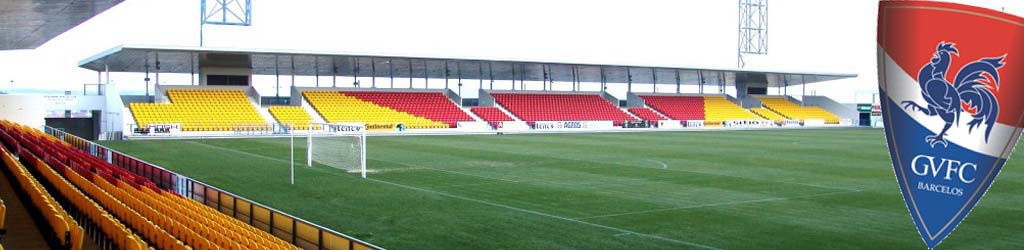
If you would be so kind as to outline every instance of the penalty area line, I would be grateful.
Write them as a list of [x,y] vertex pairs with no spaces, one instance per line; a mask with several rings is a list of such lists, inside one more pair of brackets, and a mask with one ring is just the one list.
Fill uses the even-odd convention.
[[673,243],[706,249],[711,249],[722,250],[719,248],[697,243],[673,239],[655,235],[647,234],[625,229],[599,224],[584,221],[580,220],[541,212],[502,204],[471,198],[448,193],[431,190],[382,180],[369,178],[367,180],[395,186],[413,190],[435,194],[448,197],[487,205],[540,216],[562,220],[590,226],[620,232],[615,235],[636,235]]
[[749,200],[726,202],[702,204],[686,206],[667,208],[638,211],[612,214],[599,215],[573,218],[577,220],[613,217],[651,213],[669,211],[703,208],[723,206],[770,202],[791,200],[798,199],[826,196],[862,192],[857,190],[855,191],[846,191],[832,192],[808,195],[789,197],[779,197]]

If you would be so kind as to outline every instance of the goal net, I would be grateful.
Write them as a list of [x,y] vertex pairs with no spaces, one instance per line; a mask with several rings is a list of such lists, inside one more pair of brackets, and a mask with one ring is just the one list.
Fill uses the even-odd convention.
[[[341,169],[351,173],[360,173],[364,179],[366,176],[366,163],[365,159],[366,145],[365,124],[359,123],[310,123],[306,131],[306,163],[307,167],[312,167],[317,164],[330,167]],[[295,131],[296,135],[301,135],[303,131]]]

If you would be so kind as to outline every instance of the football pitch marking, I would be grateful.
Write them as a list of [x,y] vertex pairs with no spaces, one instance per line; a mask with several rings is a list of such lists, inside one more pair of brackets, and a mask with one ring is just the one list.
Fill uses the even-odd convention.
[[[859,189],[849,189],[794,182],[778,181],[769,181],[772,182],[799,185],[841,191],[809,195],[789,197],[779,197],[762,199],[704,204],[670,208],[656,209],[623,213],[570,218],[532,210],[486,201],[428,189],[371,178],[367,178],[367,180],[418,191],[431,193],[448,197],[507,209],[520,212],[532,214],[620,232],[612,236],[619,237],[633,235],[650,238],[683,245],[707,249],[721,249],[716,247],[649,234],[642,233],[626,229],[588,222],[582,219],[602,218],[667,211],[732,205],[779,201],[861,192]],[[284,163],[290,163],[288,159],[282,159],[204,143],[192,141],[187,142],[207,147]],[[512,183],[519,183],[524,181],[511,180],[464,173],[456,171],[445,170],[376,159],[380,161],[409,166],[418,169],[431,170],[448,173],[502,181]],[[645,159],[648,161],[660,163],[665,170],[726,177],[763,181],[759,179],[746,177],[679,169],[668,169],[665,163],[655,160]],[[568,158],[567,160],[586,162],[596,162],[588,160]],[[626,164],[615,164],[617,165],[630,166]]]
[[415,168],[422,169],[432,170],[447,173],[468,176],[486,179],[496,180],[505,182],[514,183],[523,182],[520,180],[513,180],[487,176],[465,173],[456,171],[434,168],[420,165],[416,164],[410,164],[391,161],[378,159],[374,159],[377,161],[386,162],[394,164],[403,165]]
[[263,159],[271,160],[286,163],[290,163],[290,161],[288,160],[267,156],[248,152],[240,150],[213,145],[203,143],[190,140],[186,142],[193,144],[210,148],[227,151],[234,153],[255,157]]
[[700,204],[694,205],[668,208],[654,209],[639,211],[601,215],[579,217],[573,219],[587,219],[602,218],[624,216],[659,212],[691,209],[735,205],[772,202],[779,201],[784,201],[797,199],[810,198],[834,195],[862,192],[858,190],[854,191],[841,191],[807,195],[790,197],[778,197],[750,200],[737,201],[714,203]]
[[[691,242],[673,239],[655,235],[647,234],[625,229],[599,224],[592,223],[576,219],[536,211],[482,200],[457,195],[418,187],[412,186],[371,178],[367,178],[367,180],[390,185],[423,192],[431,193],[448,197],[507,209],[525,213],[568,221],[589,226],[612,230],[620,233],[616,235],[636,235],[678,244],[707,249],[722,250],[719,248]],[[190,143],[223,150],[235,153],[262,158],[279,162],[288,163],[288,160],[246,152],[214,145],[205,144],[199,142],[189,141]]]
[[466,197],[448,193],[422,188],[371,178],[367,178],[366,180],[377,182],[413,190],[435,194],[448,197],[487,205],[540,216],[573,222],[580,224],[621,232],[613,236],[636,235],[678,244],[707,249],[711,249],[722,250],[719,248],[697,243],[668,238],[655,235],[642,233],[626,229],[588,222],[576,219],[541,212],[492,202]]
[[647,161],[657,163],[661,165],[662,166],[661,169],[668,169],[668,165],[665,163],[657,160],[649,159],[644,159]]

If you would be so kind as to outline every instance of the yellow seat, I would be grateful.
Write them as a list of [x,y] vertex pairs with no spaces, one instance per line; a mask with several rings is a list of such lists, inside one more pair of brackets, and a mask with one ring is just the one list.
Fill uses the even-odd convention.
[[721,125],[724,121],[733,120],[761,120],[763,119],[737,105],[723,96],[704,96],[705,124],[710,125]]
[[323,118],[329,123],[342,122],[358,122],[365,123],[368,129],[394,129],[396,124],[404,124],[408,129],[431,128],[448,128],[447,124],[393,109],[370,102],[364,101],[355,97],[336,91],[306,91],[302,93],[306,99]]
[[801,106],[798,104],[791,101],[784,97],[767,96],[765,97],[759,97],[764,107],[779,114],[787,119],[798,120],[802,122],[809,119],[819,119],[824,120],[826,124],[840,124],[840,117],[820,107],[812,106]]
[[221,131],[239,129],[246,129],[255,124],[262,124],[266,123],[248,98],[242,90],[172,90],[166,91],[171,103],[130,103],[129,107],[138,125],[142,127],[152,124],[180,124],[183,131]]

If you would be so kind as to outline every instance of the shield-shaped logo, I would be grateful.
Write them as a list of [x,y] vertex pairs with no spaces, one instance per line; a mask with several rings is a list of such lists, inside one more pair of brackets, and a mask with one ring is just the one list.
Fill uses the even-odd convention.
[[1024,109],[1024,47],[1018,38],[1024,38],[1024,18],[988,9],[951,3],[910,1],[882,1],[879,9],[878,46],[879,84],[885,131],[896,178],[911,215],[928,247],[933,248],[945,238],[975,206],[994,181],[1020,136]]

